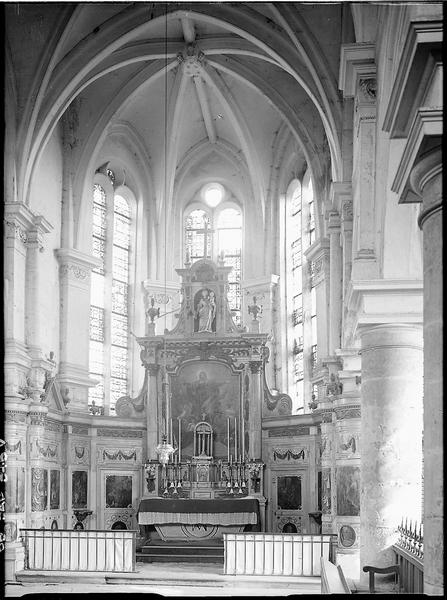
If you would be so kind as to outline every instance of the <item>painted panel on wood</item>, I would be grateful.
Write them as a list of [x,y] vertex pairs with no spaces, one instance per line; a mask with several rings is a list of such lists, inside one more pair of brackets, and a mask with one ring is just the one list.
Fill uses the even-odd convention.
[[72,508],[87,508],[87,491],[88,475],[87,471],[72,471]]
[[175,440],[178,440],[177,426],[179,417],[181,421],[182,457],[191,457],[193,453],[194,426],[201,421],[206,421],[210,423],[213,429],[213,456],[223,458],[227,456],[227,424],[230,417],[230,447],[234,448],[234,418],[237,417],[239,425],[240,419],[240,376],[233,374],[229,367],[225,365],[208,361],[198,361],[184,366],[177,376],[171,376],[172,388],[172,396],[171,405],[174,424],[173,429]]
[[343,466],[336,469],[337,495],[337,514],[340,516],[358,516],[360,512],[360,467],[356,466]]
[[25,467],[8,467],[7,473],[8,477],[6,481],[5,497],[6,503],[6,513],[19,513],[25,511]]
[[60,470],[50,470],[50,509],[60,509]]
[[301,485],[301,477],[295,476],[278,476],[277,481],[277,505],[278,509],[287,510],[299,510],[302,508]]
[[47,509],[48,497],[48,472],[46,469],[38,468],[31,468],[31,483],[32,487],[31,506],[31,511],[43,511]]
[[132,476],[114,475],[108,475],[106,478],[106,508],[132,508]]

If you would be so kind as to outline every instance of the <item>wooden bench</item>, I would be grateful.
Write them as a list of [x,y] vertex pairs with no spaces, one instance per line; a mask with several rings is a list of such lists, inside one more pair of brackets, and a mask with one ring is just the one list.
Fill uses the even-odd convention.
[[391,565],[393,566],[385,567],[381,568],[372,566],[363,566],[363,572],[369,572],[369,593],[374,595],[375,591],[375,574],[388,574],[395,573],[397,577],[397,582],[400,591],[400,569],[399,565]]

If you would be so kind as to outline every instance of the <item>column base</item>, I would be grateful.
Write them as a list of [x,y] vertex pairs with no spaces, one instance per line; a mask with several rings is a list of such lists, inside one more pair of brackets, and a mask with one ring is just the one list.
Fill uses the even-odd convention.
[[24,548],[21,542],[13,542],[9,543],[7,542],[5,547],[4,568],[5,582],[16,582],[16,572],[24,570],[24,559],[25,557]]

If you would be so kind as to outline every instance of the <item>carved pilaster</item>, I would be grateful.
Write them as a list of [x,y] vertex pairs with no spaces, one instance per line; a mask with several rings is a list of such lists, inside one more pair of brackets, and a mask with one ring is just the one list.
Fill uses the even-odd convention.
[[88,387],[95,384],[89,377],[89,330],[88,326],[80,328],[79,323],[89,324],[90,318],[90,275],[93,268],[99,265],[99,260],[92,256],[84,254],[74,249],[61,248],[55,252],[59,262],[59,272],[61,307],[60,319],[61,353],[58,380],[62,388],[69,388],[71,397],[70,410],[75,411],[88,412]]

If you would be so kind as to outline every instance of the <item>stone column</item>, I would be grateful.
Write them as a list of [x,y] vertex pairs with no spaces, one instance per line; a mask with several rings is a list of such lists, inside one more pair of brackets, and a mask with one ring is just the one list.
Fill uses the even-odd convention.
[[159,432],[161,425],[158,404],[158,387],[157,383],[160,364],[151,363],[146,365],[148,376],[147,402],[146,407],[147,429],[147,460],[157,460],[158,458],[156,448],[161,439]]
[[353,279],[377,278],[378,274],[375,243],[375,193],[376,113],[376,81],[375,44],[358,43],[343,45],[341,49],[339,82],[344,98],[354,98],[353,147],[352,188],[354,221],[353,222],[353,258],[352,271]]
[[5,581],[16,581],[15,576],[16,572],[24,569],[24,548],[19,536],[19,530],[27,526],[26,519],[25,500],[30,491],[26,484],[27,454],[27,438],[26,434],[27,426],[26,421],[28,409],[28,403],[20,399],[14,402],[8,398],[5,403],[5,446],[3,450],[7,456],[6,470],[7,478],[5,488],[5,518],[4,529],[6,545],[4,558],[5,572]]
[[261,442],[262,434],[261,422],[262,408],[262,385],[261,381],[262,375],[262,361],[254,360],[256,361],[250,361],[249,365],[251,373],[249,391],[249,450],[248,454],[250,459],[261,459],[262,446]]
[[[370,565],[384,567],[395,563],[391,546],[396,540],[396,529],[404,516],[420,519],[421,501],[422,430],[422,331],[419,325],[393,324],[383,324],[360,329],[362,378],[361,461],[360,512],[360,566]],[[361,580],[366,584],[368,575],[361,572]]]
[[70,397],[70,411],[88,413],[88,388],[95,384],[89,376],[89,335],[90,309],[90,277],[92,268],[98,265],[98,259],[73,249],[60,248],[56,253],[59,261],[60,297],[61,306],[60,315],[60,356],[59,373],[57,378],[62,388],[69,387]]
[[333,356],[335,349],[340,348],[342,307],[341,308],[342,292],[342,255],[340,241],[340,218],[337,212],[332,210],[328,215],[328,230],[330,242],[330,248],[329,269],[330,273],[329,292],[329,327],[328,354]]
[[4,267],[4,329],[5,345],[4,368],[4,381],[5,399],[11,398],[14,403],[18,397],[17,392],[19,387],[25,384],[25,378],[28,373],[31,363],[25,337],[26,268],[28,232],[33,223],[34,215],[23,203],[14,202],[5,204],[4,222],[5,226]]
[[45,249],[44,244],[44,234],[48,233],[54,228],[41,216],[34,216],[33,223],[27,234],[27,248],[28,246],[26,276],[27,280],[26,309],[25,324],[26,322],[26,341],[31,355],[33,359],[38,359],[42,357],[42,345],[44,341],[42,338],[43,333],[42,328],[40,309],[42,292],[45,288],[45,275],[43,272],[41,257]]
[[441,149],[437,150],[425,156],[414,168],[410,177],[412,187],[422,199],[422,204],[419,223],[423,233],[424,301],[424,492],[424,514],[423,518],[424,538],[427,542],[424,546],[424,593],[431,595],[443,595],[443,406],[443,330],[442,251],[442,164]]

